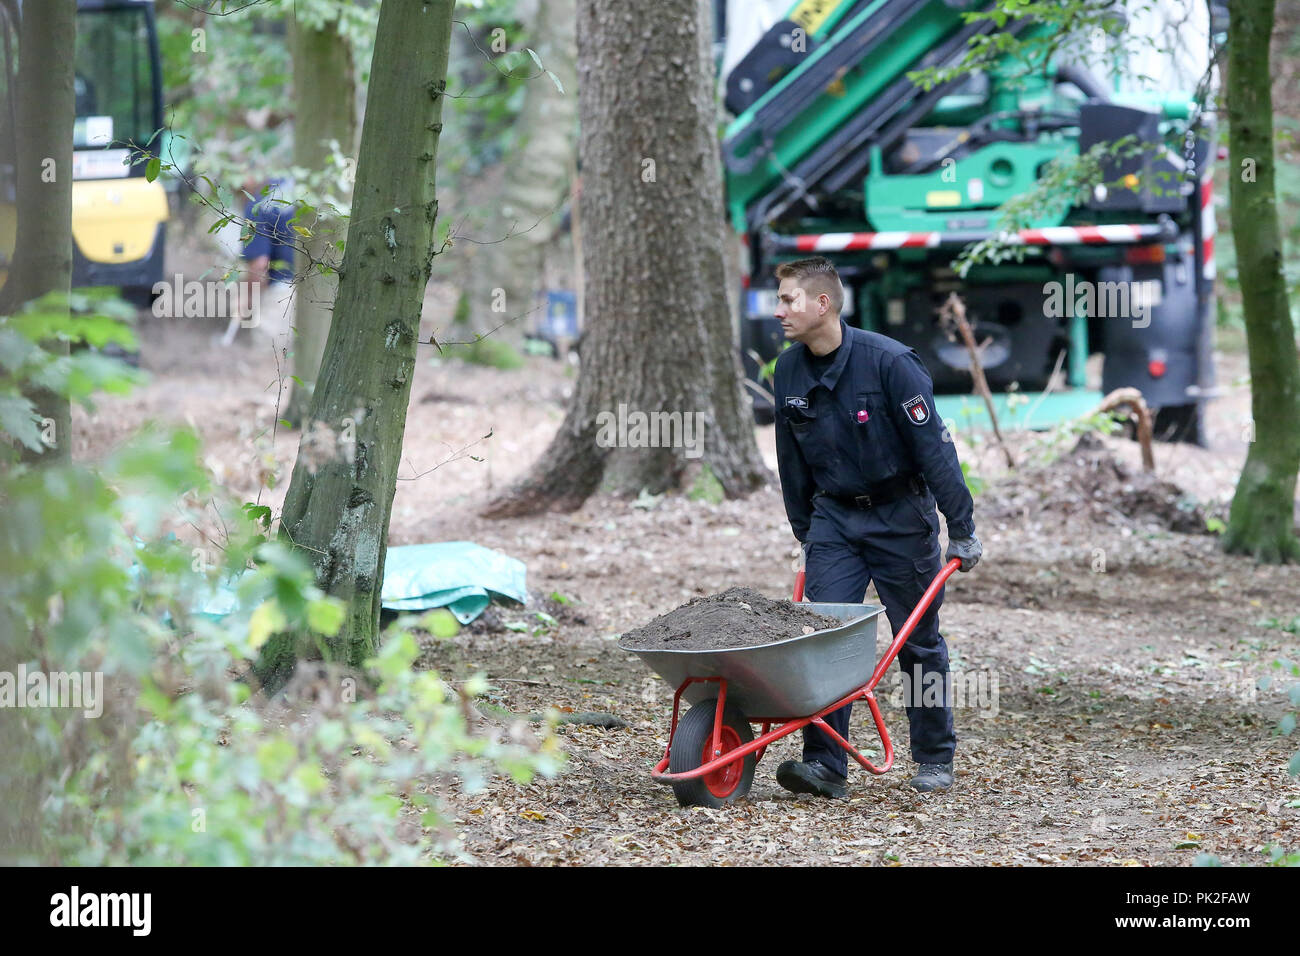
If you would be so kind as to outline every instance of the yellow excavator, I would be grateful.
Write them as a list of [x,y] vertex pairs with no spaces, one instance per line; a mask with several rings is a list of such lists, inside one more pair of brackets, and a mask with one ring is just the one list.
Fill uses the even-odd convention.
[[[155,283],[162,279],[165,230],[170,211],[162,181],[149,182],[145,176],[147,157],[140,151],[148,144],[157,153],[163,122],[162,74],[153,0],[78,0],[75,58],[75,100],[72,233],[73,238],[73,288],[104,286],[119,288],[125,298],[145,305]],[[23,0],[0,0],[0,287],[6,281],[15,241],[15,92]]]

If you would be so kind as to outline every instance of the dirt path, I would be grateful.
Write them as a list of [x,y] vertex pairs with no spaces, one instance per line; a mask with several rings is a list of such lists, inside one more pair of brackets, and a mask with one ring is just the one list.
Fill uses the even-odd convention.
[[[497,779],[486,793],[444,795],[469,855],[484,864],[553,863],[1189,864],[1203,851],[1230,863],[1256,863],[1268,844],[1300,851],[1300,782],[1285,772],[1298,740],[1273,733],[1287,707],[1283,685],[1254,689],[1276,658],[1297,658],[1297,635],[1283,628],[1300,616],[1300,568],[1264,569],[1217,552],[1213,536],[1163,532],[1120,519],[1109,523],[1025,511],[998,514],[996,486],[975,503],[986,559],[973,574],[954,577],[940,619],[966,693],[957,710],[957,787],[950,793],[920,796],[907,788],[906,722],[899,700],[884,692],[881,703],[901,754],[896,770],[878,779],[854,770],[848,803],[788,795],[771,778],[777,762],[799,754],[794,737],[771,748],[760,765],[749,801],[726,810],[682,809],[647,773],[664,748],[672,692],[615,644],[618,635],[697,596],[744,584],[773,597],[788,597],[795,549],[776,488],[745,501],[710,504],[670,496],[647,508],[601,498],[575,513],[500,523],[478,519],[473,509],[539,455],[559,421],[572,378],[557,364],[536,359],[514,374],[422,359],[417,372],[391,537],[394,544],[466,538],[525,560],[534,597],[564,596],[521,611],[494,609],[451,642],[429,643],[422,662],[454,680],[485,670],[495,681],[492,703],[524,715],[548,708],[614,712],[629,725],[620,730],[564,726],[569,763],[561,777],[524,786]],[[259,493],[259,474],[279,469],[277,488],[260,490],[263,501],[277,508],[297,444],[297,433],[274,432],[276,367],[270,352],[245,340],[224,351],[210,343],[217,329],[154,322],[145,326],[144,364],[153,382],[126,400],[104,400],[93,416],[77,414],[75,456],[92,459],[149,418],[191,422],[203,433],[212,472],[247,499]],[[1225,505],[1246,446],[1235,438],[1244,390],[1237,387],[1218,407],[1213,451],[1170,445],[1156,450],[1160,471],[1213,509]],[[992,481],[995,456],[963,445],[961,451]],[[1109,438],[1105,443],[1122,462],[1137,463],[1137,447]],[[854,714],[852,734],[869,747],[869,716]],[[771,428],[758,430],[760,443],[771,456]],[[1225,383],[1241,358],[1223,357]],[[549,626],[534,613],[543,606],[559,623]],[[506,630],[502,621],[526,623],[528,632]]]
[[[652,514],[605,502],[570,519],[551,517],[521,522],[514,542],[577,537],[572,558],[536,572],[533,588],[581,599],[561,612],[559,628],[530,635],[475,626],[452,645],[430,646],[427,661],[449,676],[463,677],[481,668],[499,680],[496,703],[518,713],[551,707],[615,712],[631,725],[621,730],[566,726],[571,766],[558,780],[451,798],[470,852],[482,862],[799,862],[1190,863],[1201,850],[1235,863],[1257,862],[1263,845],[1298,846],[1300,785],[1284,771],[1295,744],[1271,734],[1286,705],[1281,691],[1255,692],[1254,683],[1276,657],[1295,654],[1295,636],[1252,621],[1296,616],[1300,569],[1259,571],[1218,554],[1209,537],[1174,536],[1129,542],[1122,533],[1061,554],[1051,565],[1010,556],[995,539],[986,565],[951,585],[942,616],[954,663],[969,692],[958,710],[957,790],[923,797],[904,786],[910,761],[879,780],[855,770],[848,804],[789,796],[770,777],[777,763],[799,753],[794,738],[781,741],[763,759],[748,803],[730,810],[681,809],[647,774],[664,747],[672,691],[612,644],[620,629],[678,601],[681,593],[718,591],[735,579],[738,564],[769,595],[783,592],[789,573],[777,560],[785,529],[749,525],[731,549],[694,550],[688,562],[675,552],[680,535],[655,533],[685,523],[716,532],[744,519],[736,503],[711,506],[681,502]],[[603,518],[639,545],[610,568],[608,556],[582,554],[592,525]],[[884,694],[885,717],[906,757],[906,720],[898,700]],[[503,547],[511,543],[487,526],[473,528],[475,540]],[[852,722],[857,741],[871,741],[869,716],[859,711]],[[1112,557],[1106,572],[1092,572],[1093,546],[1105,546]],[[751,503],[755,511],[779,513],[779,499],[770,491]]]

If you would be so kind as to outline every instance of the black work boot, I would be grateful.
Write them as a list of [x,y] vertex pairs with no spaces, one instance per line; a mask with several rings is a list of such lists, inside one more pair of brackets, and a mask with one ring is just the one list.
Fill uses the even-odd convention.
[[810,793],[833,799],[847,799],[847,779],[818,761],[801,762],[788,759],[777,767],[776,776],[777,782],[785,789],[794,793]]
[[918,764],[918,773],[909,780],[909,784],[917,791],[925,792],[949,788],[954,783],[953,764],[950,760],[946,763],[928,764]]

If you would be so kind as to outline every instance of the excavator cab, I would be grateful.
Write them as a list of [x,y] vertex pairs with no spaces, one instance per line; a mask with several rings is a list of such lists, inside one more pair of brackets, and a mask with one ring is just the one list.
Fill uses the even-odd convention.
[[[161,181],[146,179],[148,160],[164,149],[162,72],[152,0],[78,0],[74,60],[75,120],[73,130],[72,287],[118,287],[126,297],[144,304],[162,275],[165,229],[170,207]],[[16,84],[23,3],[18,0],[0,0],[0,286],[6,279],[16,240],[15,188],[16,152]]]

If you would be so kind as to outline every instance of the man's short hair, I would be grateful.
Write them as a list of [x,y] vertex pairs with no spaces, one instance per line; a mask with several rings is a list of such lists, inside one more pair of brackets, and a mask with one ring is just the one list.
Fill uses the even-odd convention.
[[806,295],[813,297],[825,293],[829,296],[831,310],[838,315],[841,311],[844,303],[844,292],[837,270],[831,261],[824,257],[817,256],[779,264],[774,272],[777,280],[793,279],[801,283]]

